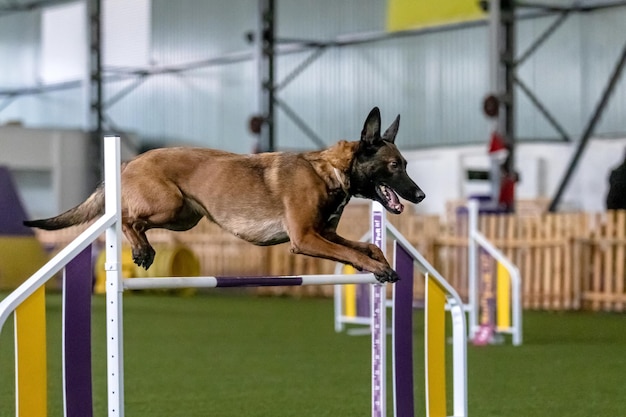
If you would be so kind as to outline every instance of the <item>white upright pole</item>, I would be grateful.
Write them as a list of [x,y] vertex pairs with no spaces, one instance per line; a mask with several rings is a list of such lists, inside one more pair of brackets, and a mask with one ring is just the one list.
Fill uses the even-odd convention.
[[335,332],[339,333],[344,330],[344,326],[343,322],[342,317],[344,313],[343,300],[343,293],[341,285],[335,285],[333,295],[334,293],[334,324]]
[[479,305],[477,283],[477,248],[474,234],[477,230],[478,214],[478,202],[473,199],[469,199],[467,206],[468,212],[468,290],[469,318],[469,336],[472,340],[478,327],[478,309]]
[[[372,359],[372,417],[385,417],[386,413],[386,310],[386,287],[382,284],[372,284],[371,293],[371,321]],[[384,208],[381,204],[373,201],[371,211],[371,224],[372,242],[377,246],[385,253],[386,233],[386,220]]]
[[107,363],[108,417],[124,417],[123,346],[122,293],[123,292],[121,272],[121,222],[120,137],[104,137],[105,200],[105,210],[106,214],[117,213],[117,219],[113,225],[106,230],[106,260],[105,264],[106,276]]

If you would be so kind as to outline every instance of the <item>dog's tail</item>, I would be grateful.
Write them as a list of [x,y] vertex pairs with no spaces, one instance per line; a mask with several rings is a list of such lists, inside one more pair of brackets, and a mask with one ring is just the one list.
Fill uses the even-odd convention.
[[103,184],[100,184],[92,194],[83,202],[77,206],[55,217],[46,219],[32,220],[27,220],[22,223],[29,227],[35,227],[46,230],[56,230],[84,223],[89,221],[104,213],[105,201]]

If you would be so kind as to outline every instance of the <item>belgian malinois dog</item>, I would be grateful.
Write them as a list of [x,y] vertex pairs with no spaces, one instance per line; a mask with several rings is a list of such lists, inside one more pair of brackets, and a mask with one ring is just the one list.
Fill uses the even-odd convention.
[[[372,272],[380,282],[394,282],[399,278],[379,248],[372,244],[347,240],[337,235],[336,230],[344,208],[352,196],[379,201],[390,213],[399,214],[405,209],[397,195],[417,205],[426,195],[406,173],[406,162],[394,143],[399,125],[399,115],[381,137],[379,108],[375,108],[368,114],[359,141],[341,141],[325,150],[300,153],[279,152],[243,155],[208,149],[176,147],[150,150],[122,165],[121,180],[122,231],[130,243],[134,262],[148,270],[156,253],[146,237],[146,231],[155,228],[183,231],[193,228],[203,216],[236,236],[256,245],[272,245],[290,241],[292,253],[309,255],[349,264],[360,270]],[[104,213],[104,189],[102,183],[86,201],[53,218],[23,222],[28,226],[54,230],[87,222]]]

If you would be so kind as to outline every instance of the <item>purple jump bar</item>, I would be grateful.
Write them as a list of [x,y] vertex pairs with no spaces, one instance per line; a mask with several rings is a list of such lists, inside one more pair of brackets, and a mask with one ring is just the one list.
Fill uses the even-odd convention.
[[123,280],[124,289],[137,290],[143,289],[204,288],[213,288],[217,287],[224,288],[249,287],[288,286],[313,285],[327,285],[357,283],[378,283],[372,274],[353,274],[351,275],[321,275],[287,276],[280,277],[274,276],[246,276],[234,277],[230,276],[210,277],[169,277],[147,278],[131,278]]
[[227,287],[253,287],[276,286],[301,286],[303,281],[302,277],[286,277],[282,278],[272,277],[215,277],[217,283],[216,287],[220,288]]

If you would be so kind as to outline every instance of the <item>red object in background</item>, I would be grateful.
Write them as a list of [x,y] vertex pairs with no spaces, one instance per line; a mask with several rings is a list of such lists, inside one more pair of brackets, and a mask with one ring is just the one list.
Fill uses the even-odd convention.
[[499,133],[494,131],[491,136],[488,152],[490,157],[499,162],[500,168],[500,177],[498,198],[497,203],[499,208],[507,212],[514,212],[515,194],[515,185],[519,178],[518,174],[514,171],[510,160],[511,154],[503,138]]
[[494,156],[493,154],[504,152],[508,152],[505,142],[501,135],[497,132],[492,132],[491,136],[489,148],[489,152],[490,156]]
[[510,212],[514,211],[515,191],[515,184],[518,179],[517,173],[502,173],[500,181],[500,189],[498,201],[498,205],[504,210]]

